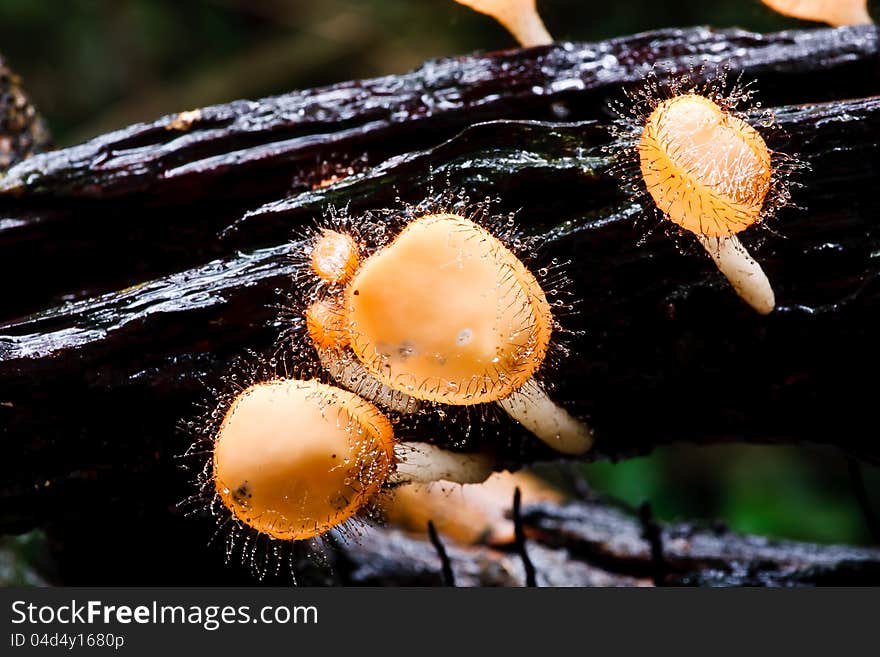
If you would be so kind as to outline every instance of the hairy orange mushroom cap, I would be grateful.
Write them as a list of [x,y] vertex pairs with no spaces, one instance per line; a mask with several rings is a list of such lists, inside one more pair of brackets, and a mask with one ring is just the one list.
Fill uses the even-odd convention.
[[523,46],[527,47],[551,44],[553,40],[543,23],[537,11],[536,0],[454,0],[460,4],[467,6],[478,12],[491,16],[504,26]]
[[833,26],[872,24],[872,20],[867,8],[867,0],[763,0],[765,5],[782,14],[796,18],[827,23]]
[[331,284],[344,283],[352,276],[359,264],[358,250],[357,245],[351,236],[335,231],[324,229],[315,241],[311,251],[311,266],[316,275],[324,281]]
[[547,299],[534,276],[513,253],[488,231],[469,220],[449,213],[425,216],[409,224],[392,243],[365,261],[345,289],[351,348],[370,373],[388,386],[420,399],[455,405],[468,405],[500,400],[525,384],[543,362],[552,333],[553,319]]
[[307,381],[279,379],[250,386],[236,398],[227,413],[215,439],[213,461],[214,484],[221,500],[239,520],[260,532],[278,539],[301,540],[318,536],[349,519],[368,503],[390,476],[395,467],[394,440],[391,424],[377,408],[352,393],[313,380]]
[[770,152],[760,134],[741,119],[726,112],[710,99],[696,94],[685,94],[660,103],[649,117],[639,144],[640,166],[647,188],[659,208],[669,219],[695,234],[713,237],[732,235],[754,224],[760,219],[762,207],[770,187],[772,173]]
[[737,233],[760,221],[765,200],[771,187],[773,173],[770,150],[758,132],[741,119],[726,111],[710,99],[689,92],[660,103],[649,116],[638,146],[641,172],[647,188],[659,208],[671,221],[692,232],[740,296],[760,314],[768,314],[775,308],[775,294],[765,273],[736,237]]

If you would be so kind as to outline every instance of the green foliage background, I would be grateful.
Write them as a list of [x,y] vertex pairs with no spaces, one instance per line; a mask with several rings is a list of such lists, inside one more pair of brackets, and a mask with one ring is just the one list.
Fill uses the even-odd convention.
[[[1,0],[0,5],[0,51],[24,77],[25,85],[47,118],[58,145],[71,144],[116,127],[176,111],[242,97],[256,97],[353,78],[404,72],[429,58],[512,46],[511,37],[492,21],[448,0],[63,0]],[[852,493],[844,456],[830,451],[733,446],[709,449],[671,448],[620,464],[596,464],[582,467],[591,485],[634,504],[649,499],[661,518],[719,518],[737,530],[816,541],[864,543],[871,539]],[[654,28],[700,24],[764,31],[801,27],[805,24],[775,15],[756,0],[620,0],[612,3],[583,0],[538,0],[548,28],[557,39],[592,41]],[[39,552],[33,536],[0,544],[0,581],[29,581],[3,560],[10,547],[32,554]],[[876,469],[865,469],[874,503],[880,506],[880,477]]]

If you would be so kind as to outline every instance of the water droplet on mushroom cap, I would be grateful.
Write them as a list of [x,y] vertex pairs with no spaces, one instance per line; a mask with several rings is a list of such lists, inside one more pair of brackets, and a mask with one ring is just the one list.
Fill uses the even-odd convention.
[[317,536],[350,518],[374,496],[394,468],[393,435],[390,423],[373,405],[346,391],[314,381],[276,380],[251,386],[238,396],[225,416],[214,445],[214,477],[216,490],[224,503],[237,518],[254,529],[279,539],[300,540]]
[[506,246],[485,229],[459,215],[443,214],[425,216],[409,224],[393,242],[365,262],[347,286],[346,299],[352,348],[367,370],[388,386],[418,398],[447,404],[466,405],[494,401],[519,388],[529,379],[544,359],[552,332],[552,317],[549,304],[534,276]]
[[640,166],[647,188],[660,210],[671,220],[686,229],[699,235],[714,237],[733,235],[759,221],[764,200],[770,188],[772,173],[770,152],[759,133],[741,119],[725,111],[710,99],[694,94],[686,94],[666,101],[657,106],[648,119],[639,146]]

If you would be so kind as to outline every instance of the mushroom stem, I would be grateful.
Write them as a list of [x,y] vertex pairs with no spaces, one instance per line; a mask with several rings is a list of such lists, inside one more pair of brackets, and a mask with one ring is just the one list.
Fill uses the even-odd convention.
[[750,255],[746,249],[735,235],[712,237],[697,234],[697,238],[719,269],[727,278],[739,296],[758,312],[765,315],[771,313],[775,306],[775,295],[771,285],[763,269]]
[[547,30],[533,3],[530,7],[498,17],[499,22],[506,28],[523,47],[532,47],[553,44],[553,39]]
[[593,433],[589,426],[575,418],[564,409],[552,401],[539,383],[533,377],[524,385],[505,398],[497,402],[511,417],[521,424],[549,446],[562,453],[572,455],[579,455],[588,451],[593,443]]
[[480,483],[486,480],[493,472],[491,459],[481,454],[451,452],[427,443],[415,442],[397,443],[395,450],[397,460],[397,473],[390,478],[396,483],[427,483],[443,480],[461,484]]
[[361,397],[392,411],[407,414],[416,413],[420,407],[420,401],[405,393],[392,389],[372,376],[354,356],[335,349],[322,348],[315,345],[321,364],[336,382]]

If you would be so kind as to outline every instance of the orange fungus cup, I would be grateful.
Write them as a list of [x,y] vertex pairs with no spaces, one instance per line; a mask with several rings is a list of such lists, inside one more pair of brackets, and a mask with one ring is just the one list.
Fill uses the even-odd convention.
[[240,393],[227,412],[215,439],[213,458],[213,474],[216,490],[225,506],[243,523],[276,539],[301,540],[318,536],[351,518],[371,500],[395,469],[394,440],[391,424],[375,406],[351,393],[316,381],[279,379],[253,385]]
[[547,298],[534,276],[512,252],[486,229],[463,217],[451,214],[432,214],[412,221],[393,242],[366,260],[345,288],[345,307],[351,349],[366,371],[383,385],[418,399],[452,405],[471,405],[496,401],[532,432],[561,451],[581,453],[591,446],[590,430],[550,401],[532,377],[545,360],[553,328],[553,318]]
[[344,349],[348,344],[347,330],[344,315],[341,309],[333,298],[317,300],[310,305],[305,313],[306,329],[310,338],[318,349]]
[[667,218],[695,235],[742,298],[761,314],[771,313],[775,305],[773,290],[761,267],[753,260],[735,235],[760,221],[764,204],[772,183],[771,153],[760,134],[742,119],[730,113],[708,98],[689,92],[658,104],[647,120],[638,148],[641,172],[647,189],[659,209]]
[[647,188],[660,209],[669,219],[693,233],[713,237],[728,236],[744,230],[758,221],[771,181],[771,154],[764,141],[757,131],[738,117],[726,113],[712,100],[696,94],[685,94],[663,102],[650,115],[641,140],[639,151],[641,168]]
[[369,372],[387,385],[427,400],[454,405],[468,405],[492,401],[506,396],[526,383],[544,360],[551,337],[553,318],[546,298],[532,273],[497,239],[479,225],[456,215],[428,215],[408,225],[392,244],[366,261],[345,289],[352,348]]

